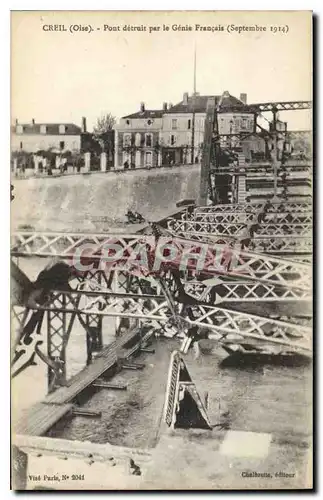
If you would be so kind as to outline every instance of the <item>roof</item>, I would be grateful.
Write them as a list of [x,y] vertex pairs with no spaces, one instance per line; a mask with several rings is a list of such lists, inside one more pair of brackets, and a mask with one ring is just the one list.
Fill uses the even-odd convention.
[[135,113],[122,117],[122,119],[131,118],[145,119],[146,118],[162,118],[163,115],[165,111],[161,110],[147,110],[143,111],[139,111]]
[[[17,133],[16,130],[16,126],[22,126],[23,130],[22,134],[47,135],[80,135],[82,132],[82,128],[72,123],[19,123],[12,127],[12,131]],[[65,125],[65,131],[63,134],[59,132],[59,128],[61,125]],[[40,129],[42,125],[46,125],[46,134],[42,133]]]
[[[188,97],[188,104],[186,104],[182,101],[168,109],[165,113],[193,113],[193,108],[196,113],[201,113],[206,112],[208,98],[214,98],[217,105],[222,97],[219,95],[197,95],[194,97],[192,96]],[[228,93],[225,93],[222,102],[220,110],[224,108],[237,110],[246,112],[250,111],[249,106],[244,104],[242,101]]]

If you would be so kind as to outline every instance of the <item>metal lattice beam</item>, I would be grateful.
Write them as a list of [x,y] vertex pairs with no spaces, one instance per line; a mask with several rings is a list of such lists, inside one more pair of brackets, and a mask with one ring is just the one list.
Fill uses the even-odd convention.
[[195,281],[191,280],[184,283],[185,292],[199,301],[208,302],[211,304],[218,304],[222,302],[257,303],[271,302],[276,303],[290,303],[308,301],[312,300],[311,291],[293,287],[284,287],[271,284],[250,282],[251,281],[237,281],[219,282],[215,285],[212,279],[204,282]]
[[291,101],[281,102],[277,101],[278,102],[257,103],[248,105],[248,106],[253,112],[261,113],[271,111],[271,112],[284,111],[288,111],[303,110],[312,109],[312,101]]
[[[202,222],[194,220],[188,220],[184,221],[173,218],[167,220],[167,227],[170,231],[185,233],[200,233],[216,234],[219,238],[223,235],[231,235],[237,237],[245,228],[246,224],[242,222],[233,223],[233,222],[224,223],[208,222]],[[312,235],[312,225],[301,223],[275,223],[262,222],[255,230],[255,238],[258,235],[264,236],[275,235],[286,235],[287,237],[308,236]],[[253,224],[257,224],[257,214],[254,214]]]
[[[270,283],[300,286],[311,289],[311,266],[260,253],[242,251],[240,248],[214,244],[211,240],[209,245],[204,242],[204,235],[201,243],[194,241],[193,235],[189,235],[189,239],[174,237],[169,240],[177,252],[177,256],[173,261],[164,263],[163,269],[172,268],[178,269],[183,255],[190,251],[204,256],[202,269],[197,269],[198,258],[191,262],[185,260],[185,265],[188,270],[196,271],[206,276],[222,275],[240,279],[245,276],[252,280],[263,281]],[[157,241],[152,237],[140,235],[94,235],[55,233],[20,232],[13,234],[13,240],[12,255],[18,255],[48,257],[56,256],[71,262],[76,250],[86,243],[93,245],[91,250],[87,255],[87,260],[96,261],[101,261],[100,251],[111,242],[117,242],[122,248],[122,257],[117,262],[109,263],[104,262],[105,267],[123,270],[131,268],[134,274],[138,273],[143,276],[153,274],[153,265]],[[148,248],[148,265],[136,264],[135,260],[129,265],[128,255],[137,249],[138,245],[142,247]],[[272,247],[267,250],[276,254],[277,250],[274,245],[275,239],[257,239],[258,246]],[[286,239],[281,237],[280,241],[283,246]],[[307,247],[307,252],[311,251]]]
[[[222,224],[247,224],[257,222],[258,217],[258,213],[230,212],[224,212],[204,213],[194,212],[192,221],[216,224],[224,223]],[[313,219],[312,212],[297,213],[287,212],[278,212],[276,213],[271,213],[265,214],[263,224],[304,224],[312,226],[312,221]]]
[[[243,341],[245,339],[253,341],[260,341],[270,344],[278,344],[297,351],[301,350],[311,352],[311,327],[274,319],[239,312],[207,305],[198,304],[189,306],[190,314],[187,314],[187,306],[179,305],[178,314],[182,319],[182,330],[195,326],[212,331],[213,337],[220,342],[231,342],[230,335],[234,334]],[[161,323],[169,334],[174,333],[174,321],[173,314],[169,307],[167,300],[161,296],[151,298],[143,297],[129,298],[101,295],[84,300],[84,295],[78,307],[75,306],[78,293],[70,292],[52,292],[52,301],[40,309],[56,313],[55,301],[63,296],[68,296],[65,308],[59,313],[95,314],[103,316],[110,316],[133,317],[147,320],[145,324],[151,324],[156,326],[156,322]]]
[[[261,211],[264,207],[264,202],[260,203],[231,204],[221,204],[212,206],[198,207],[196,208],[195,212],[200,214],[205,213],[219,213],[228,212],[253,213]],[[294,202],[289,202],[273,203],[267,208],[267,213],[277,213],[281,212],[288,213],[301,213],[312,212],[312,202],[305,201],[303,202]]]
[[[259,252],[259,254],[278,256],[286,256],[286,258],[293,258],[293,256],[304,255],[307,259],[312,253],[312,238],[308,238],[300,236],[281,235],[273,236],[256,236],[245,245],[244,244],[241,237],[236,237],[218,234],[212,234],[205,232],[191,232],[181,231],[177,230],[176,234],[186,240],[194,240],[202,244],[216,245],[224,247],[237,247],[238,252],[240,247],[243,248],[247,247],[251,252]],[[246,235],[244,239],[250,239]]]

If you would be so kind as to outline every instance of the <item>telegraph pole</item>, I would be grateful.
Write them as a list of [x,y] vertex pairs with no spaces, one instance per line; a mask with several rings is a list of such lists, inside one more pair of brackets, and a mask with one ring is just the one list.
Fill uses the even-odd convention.
[[273,144],[272,157],[273,163],[274,185],[274,193],[273,202],[277,201],[277,191],[278,171],[278,166],[279,162],[278,157],[278,140],[277,119],[277,109],[273,109]]
[[208,99],[207,106],[205,123],[203,149],[201,166],[200,179],[199,206],[204,206],[207,204],[209,183],[211,157],[212,139],[214,129],[215,115],[215,97]]
[[192,111],[192,129],[191,150],[191,163],[194,164],[195,162],[194,152],[195,134],[195,106],[196,86],[196,46],[194,49],[194,75],[193,86]]

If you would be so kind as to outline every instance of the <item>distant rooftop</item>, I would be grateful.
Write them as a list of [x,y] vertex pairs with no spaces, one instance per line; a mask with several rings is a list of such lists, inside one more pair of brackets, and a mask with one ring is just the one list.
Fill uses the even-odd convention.
[[[43,135],[79,135],[83,132],[81,128],[73,123],[34,123],[36,122],[28,123],[19,123],[19,122],[12,126],[12,131],[18,134]],[[64,132],[62,132],[62,127],[64,127]],[[43,128],[46,127],[46,129]]]
[[146,118],[161,118],[165,111],[161,110],[145,110],[143,111],[139,111],[135,113],[125,116],[121,117],[124,119],[128,119],[141,118],[145,119]]
[[[221,95],[201,95],[197,94],[194,96],[189,96],[187,95],[185,100],[185,94],[182,101],[169,108],[165,113],[192,113],[194,109],[196,113],[202,112],[206,112],[208,99],[215,98],[216,105],[218,104],[221,98]],[[221,107],[224,108],[231,108],[236,110],[245,111],[245,112],[249,111],[249,107],[244,102],[228,93],[229,92],[224,92]]]

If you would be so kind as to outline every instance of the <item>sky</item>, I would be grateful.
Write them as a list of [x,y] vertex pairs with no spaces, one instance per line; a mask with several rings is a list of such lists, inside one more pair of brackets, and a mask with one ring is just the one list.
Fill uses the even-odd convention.
[[[37,123],[70,122],[80,125],[83,115],[87,118],[88,129],[91,130],[98,117],[108,111],[118,118],[139,110],[140,102],[145,102],[146,109],[161,109],[163,101],[175,104],[182,100],[183,92],[193,92],[194,49],[197,55],[197,70],[196,89],[200,94],[215,95],[227,90],[238,98],[241,93],[247,93],[249,103],[275,101],[312,100],[311,12],[193,12],[85,12],[70,11],[50,12],[12,12],[11,25],[11,119],[28,123],[34,118]],[[280,118],[288,121],[289,130],[309,129],[311,125],[309,111],[281,113]],[[265,27],[266,31],[249,32],[226,31],[231,25]],[[67,31],[48,31],[48,25],[62,25]],[[125,31],[123,27],[145,27],[147,31]],[[196,30],[196,24],[213,28],[213,32]],[[285,27],[285,32],[270,32],[271,27]],[[183,28],[191,26],[193,31],[175,30],[177,25]],[[109,30],[106,26],[119,27],[120,31]],[[87,27],[89,31],[80,31],[79,27]],[[224,31],[214,29],[223,25]],[[149,33],[149,28],[160,28]]]

